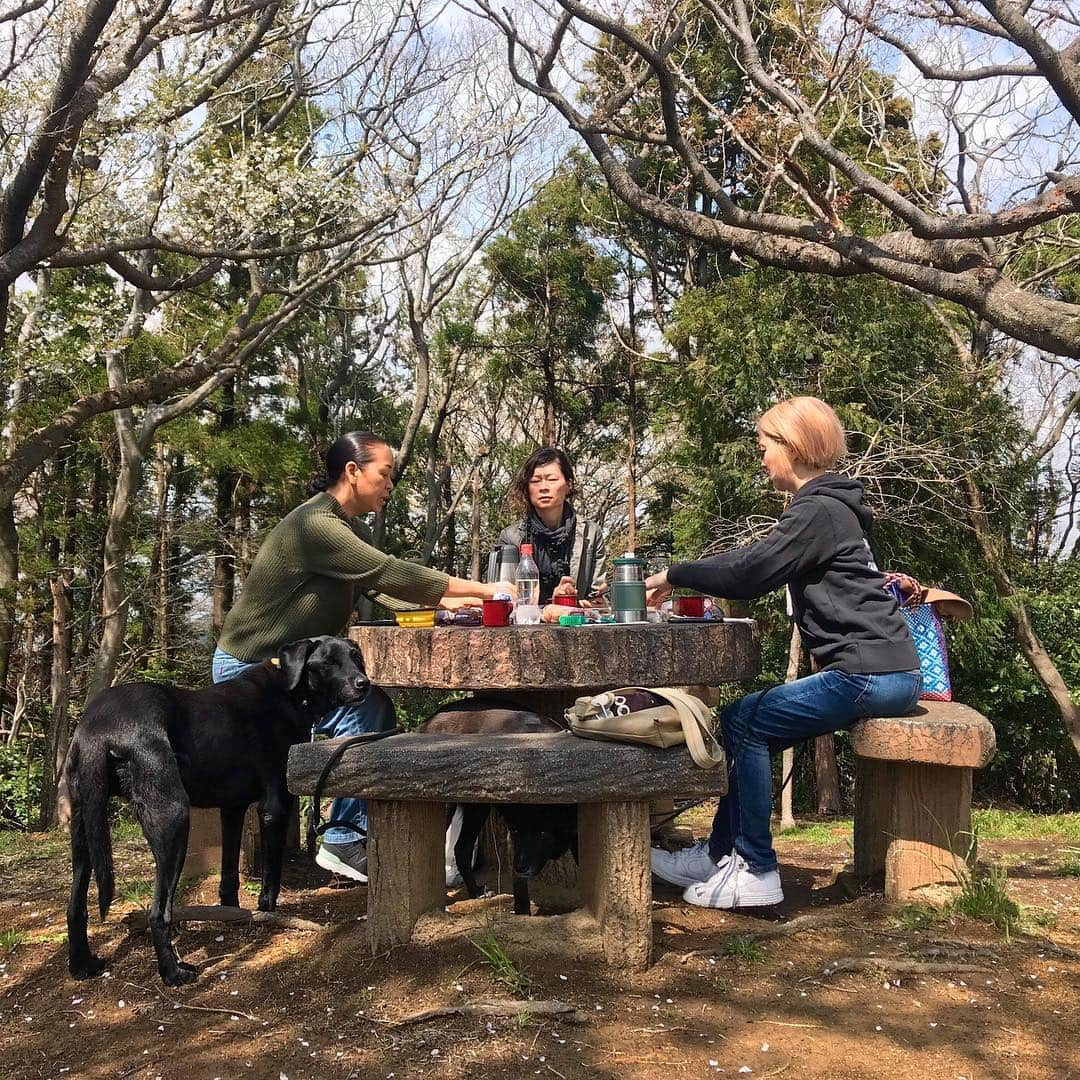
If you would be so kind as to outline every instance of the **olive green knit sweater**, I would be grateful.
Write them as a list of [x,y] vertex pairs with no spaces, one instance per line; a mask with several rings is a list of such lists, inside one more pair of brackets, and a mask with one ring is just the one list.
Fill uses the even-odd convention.
[[274,656],[283,643],[307,637],[344,632],[360,592],[396,607],[395,600],[433,608],[445,593],[449,579],[445,573],[386,555],[357,536],[356,527],[333,496],[320,492],[285,516],[262,543],[238,599],[226,617],[218,647],[241,660],[255,662]]

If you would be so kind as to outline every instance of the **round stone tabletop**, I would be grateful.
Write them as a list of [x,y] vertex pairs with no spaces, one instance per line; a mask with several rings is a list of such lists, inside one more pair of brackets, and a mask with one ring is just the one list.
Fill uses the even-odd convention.
[[549,625],[497,628],[447,626],[423,629],[357,625],[349,634],[362,650],[368,676],[379,686],[458,690],[530,690],[557,691],[628,685],[656,686],[700,684],[706,686],[748,679],[760,671],[760,653],[755,626],[742,621],[713,623],[603,624],[569,627]]

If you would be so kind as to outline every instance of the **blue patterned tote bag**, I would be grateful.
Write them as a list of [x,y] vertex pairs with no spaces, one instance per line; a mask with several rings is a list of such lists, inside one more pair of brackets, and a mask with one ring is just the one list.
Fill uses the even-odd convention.
[[919,657],[922,680],[921,700],[952,701],[952,693],[947,647],[941,616],[965,619],[971,616],[971,606],[960,597],[942,590],[926,589],[910,576],[901,574],[885,574],[885,587],[892,593],[909,628]]

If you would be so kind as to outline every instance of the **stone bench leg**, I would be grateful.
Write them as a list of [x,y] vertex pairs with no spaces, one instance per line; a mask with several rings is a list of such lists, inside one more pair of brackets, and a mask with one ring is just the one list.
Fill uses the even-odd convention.
[[367,932],[369,946],[373,955],[381,954],[396,945],[408,943],[418,917],[425,912],[446,905],[444,850],[446,827],[446,807],[440,803],[369,800],[367,806],[369,823]]
[[580,804],[578,814],[580,877],[585,905],[600,925],[606,961],[614,967],[631,970],[642,970],[650,964],[652,941],[651,883],[649,829],[649,802]]
[[971,809],[972,769],[919,763],[891,762],[857,757],[854,841],[855,874],[864,879],[884,878],[886,899],[907,900],[919,887],[940,883],[956,885],[960,880],[971,838]]

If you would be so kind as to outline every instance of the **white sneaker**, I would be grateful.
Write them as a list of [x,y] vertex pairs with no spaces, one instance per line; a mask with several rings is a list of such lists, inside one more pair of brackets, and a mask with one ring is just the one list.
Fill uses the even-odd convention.
[[708,880],[728,864],[731,856],[724,856],[718,863],[713,860],[709,852],[709,844],[707,840],[702,840],[687,848],[672,853],[659,848],[652,848],[650,855],[652,873],[663,880],[675,885],[688,886]]
[[752,871],[742,857],[737,854],[708,879],[688,886],[683,895],[685,901],[696,906],[724,909],[769,906],[781,903],[784,899],[778,869],[761,872]]
[[447,888],[456,888],[464,884],[464,880],[457,865],[454,850],[463,825],[463,811],[461,806],[456,806],[446,833],[444,850],[445,874],[445,883]]

